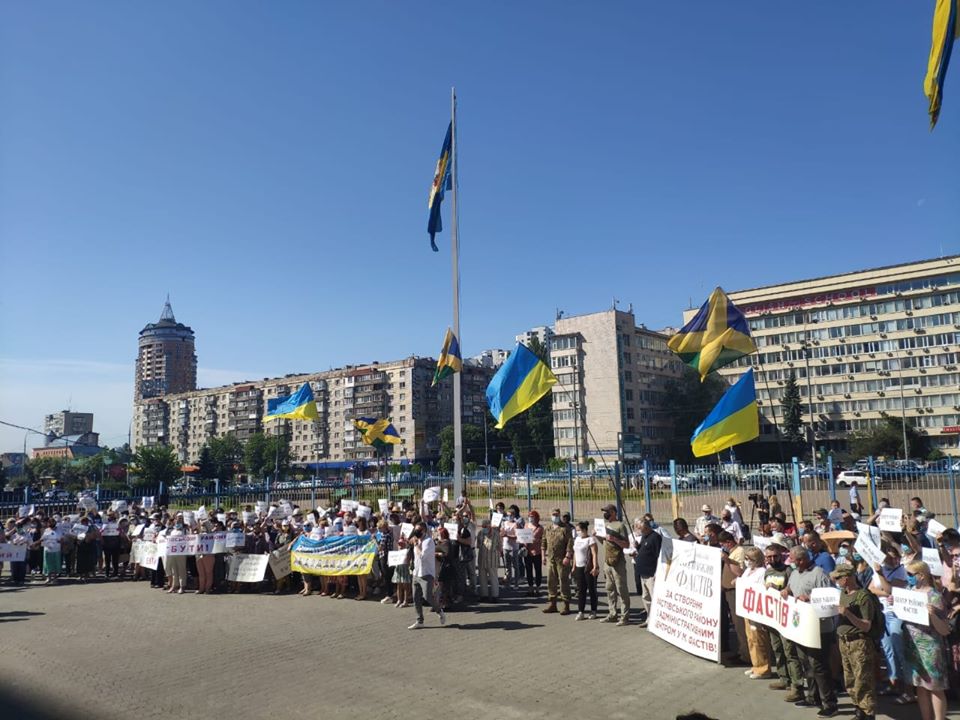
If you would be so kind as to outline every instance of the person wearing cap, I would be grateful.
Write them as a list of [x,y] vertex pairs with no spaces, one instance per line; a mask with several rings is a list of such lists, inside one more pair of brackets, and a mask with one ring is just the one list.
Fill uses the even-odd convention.
[[837,566],[830,576],[841,590],[837,632],[845,686],[851,700],[855,706],[858,718],[874,719],[876,704],[876,647],[870,636],[870,631],[874,624],[883,621],[876,611],[876,605],[867,590],[861,588],[858,583],[854,566],[848,562]]
[[553,509],[551,517],[551,525],[545,529],[542,542],[543,558],[548,570],[548,606],[541,612],[548,613],[556,613],[558,599],[562,604],[561,615],[569,615],[571,561],[573,557],[573,535],[571,526],[563,524],[560,509]]
[[627,577],[624,550],[629,547],[629,531],[626,525],[618,519],[617,509],[615,505],[609,504],[601,509],[602,515],[605,522],[605,534],[601,536],[594,533],[595,538],[604,545],[604,575],[608,606],[608,614],[601,622],[609,623],[616,622],[620,627],[629,624],[630,598]]
[[479,573],[478,594],[481,600],[489,598],[490,602],[497,602],[499,594],[498,568],[500,553],[500,545],[499,528],[493,527],[489,518],[485,517],[480,522],[479,536],[477,538],[477,564]]
[[706,526],[712,524],[721,525],[721,519],[713,515],[711,506],[705,503],[701,508],[702,515],[696,519],[694,531],[698,538],[702,539],[705,533]]

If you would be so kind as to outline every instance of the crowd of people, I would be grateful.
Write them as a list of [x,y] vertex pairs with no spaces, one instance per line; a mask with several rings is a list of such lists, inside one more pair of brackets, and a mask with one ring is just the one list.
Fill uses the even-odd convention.
[[[613,504],[601,508],[603,522],[572,522],[570,516],[555,508],[547,519],[504,502],[478,512],[466,497],[455,504],[403,501],[372,508],[363,504],[308,510],[290,503],[195,511],[143,507],[136,502],[68,515],[38,513],[8,519],[0,533],[0,543],[26,546],[25,559],[0,568],[8,583],[108,580],[149,580],[150,587],[173,594],[198,593],[275,592],[361,601],[375,598],[396,608],[414,607],[413,631],[424,626],[426,607],[444,624],[448,613],[475,602],[498,602],[503,595],[547,596],[542,612],[645,628],[653,606],[657,569],[664,540],[705,544],[721,549],[721,657],[725,665],[740,667],[751,680],[765,680],[790,703],[816,709],[820,718],[836,715],[838,693],[848,693],[858,718],[874,718],[879,695],[898,705],[917,704],[924,720],[944,720],[948,688],[960,688],[960,532],[938,524],[916,496],[905,511],[900,532],[875,532],[884,561],[871,564],[856,548],[857,533],[875,531],[885,499],[872,515],[861,515],[859,502],[846,511],[837,501],[804,520],[790,522],[774,495],[761,501],[758,528],[749,528],[734,497],[716,515],[708,504],[692,524],[675,518],[670,532],[647,514],[627,523]],[[366,575],[275,574],[269,569],[260,583],[228,581],[228,565],[235,553],[258,555],[289,547],[300,535],[313,540],[349,536],[368,537],[376,546],[374,562]],[[815,588],[840,588],[839,614],[820,619],[820,649],[808,648],[784,638],[771,628],[746,622],[735,612],[738,583],[757,584],[806,602]],[[234,534],[225,551],[163,557],[152,570],[138,564],[132,554],[135,543],[166,541],[201,532]],[[901,620],[893,611],[894,588],[907,588],[926,594],[928,625]],[[598,579],[603,576],[607,612],[599,613]],[[630,566],[638,606],[631,611]]]

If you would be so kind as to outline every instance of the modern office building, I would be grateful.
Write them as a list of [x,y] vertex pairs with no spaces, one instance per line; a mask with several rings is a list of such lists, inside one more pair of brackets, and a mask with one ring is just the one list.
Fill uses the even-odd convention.
[[194,333],[191,328],[176,321],[168,297],[158,322],[146,325],[139,333],[138,352],[135,374],[135,401],[161,397],[165,395],[195,390],[197,386],[197,360],[195,352]]
[[92,413],[81,413],[64,410],[59,412],[51,414],[45,416],[44,425],[44,431],[48,436],[59,437],[67,435],[80,435],[92,432],[94,416]]
[[960,256],[952,256],[737,291],[728,294],[747,316],[759,353],[719,371],[732,380],[741,374],[748,363],[756,367],[757,391],[763,417],[762,437],[773,440],[772,411],[780,412],[784,385],[791,371],[796,375],[804,404],[804,419],[819,452],[823,450],[846,451],[850,434],[868,429],[878,421],[882,413],[911,420],[930,437],[933,445],[952,455],[960,454],[960,299]]
[[559,381],[553,388],[554,442],[557,457],[584,460],[591,459],[617,460],[621,433],[642,441],[642,457],[654,460],[665,460],[666,443],[672,432],[672,422],[663,407],[667,383],[679,378],[683,370],[682,364],[666,347],[667,337],[637,324],[632,309],[624,311],[615,308],[597,313],[558,317],[551,342],[551,365]]

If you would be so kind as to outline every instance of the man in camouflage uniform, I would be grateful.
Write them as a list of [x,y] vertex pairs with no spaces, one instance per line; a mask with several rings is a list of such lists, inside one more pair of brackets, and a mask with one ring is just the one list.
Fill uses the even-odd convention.
[[845,685],[850,697],[856,708],[856,718],[871,720],[875,717],[876,699],[876,647],[869,633],[874,624],[884,619],[877,616],[875,605],[868,592],[858,586],[854,566],[844,563],[829,575],[841,589],[840,607],[837,631]]
[[548,605],[542,612],[547,613],[556,613],[558,596],[562,603],[561,615],[569,615],[570,587],[570,578],[573,555],[573,533],[570,525],[562,523],[562,517],[559,509],[554,509],[552,515],[552,523],[545,528],[542,542],[544,563],[548,566]]

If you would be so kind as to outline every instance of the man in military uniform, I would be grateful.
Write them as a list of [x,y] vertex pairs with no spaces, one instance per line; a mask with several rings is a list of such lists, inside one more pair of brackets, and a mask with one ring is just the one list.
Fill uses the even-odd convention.
[[[628,526],[618,519],[617,506],[610,504],[601,509],[605,524],[605,536],[595,534],[596,539],[604,545],[604,578],[608,603],[608,614],[601,622],[611,623],[616,622],[618,626],[625,626],[629,624],[630,596],[627,584],[626,561],[623,551],[630,546]],[[619,608],[619,620],[616,618]]]
[[845,685],[850,697],[856,708],[856,719],[875,719],[876,695],[875,673],[876,667],[876,647],[869,633],[874,624],[883,620],[877,616],[876,607],[867,590],[859,588],[854,567],[849,564],[841,564],[829,575],[841,589],[840,605],[837,631]]
[[552,513],[552,523],[545,528],[542,541],[543,553],[543,562],[547,565],[548,605],[542,612],[547,613],[556,613],[558,596],[562,603],[561,615],[569,615],[570,587],[570,578],[573,555],[573,534],[571,526],[563,523],[560,509],[554,509]]

